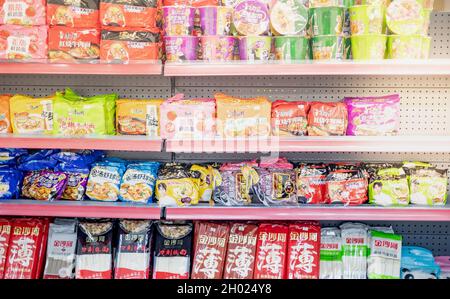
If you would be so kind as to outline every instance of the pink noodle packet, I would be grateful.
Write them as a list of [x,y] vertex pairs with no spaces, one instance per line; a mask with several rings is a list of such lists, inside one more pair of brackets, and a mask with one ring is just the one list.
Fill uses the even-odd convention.
[[378,97],[345,97],[344,102],[347,107],[348,117],[347,135],[359,136],[396,135],[399,129],[400,111],[400,98],[398,94],[397,94]]
[[39,26],[27,27],[15,25],[0,25],[0,59],[43,59],[47,58],[47,26]]
[[0,24],[23,25],[46,25],[46,0],[4,0],[0,2]]

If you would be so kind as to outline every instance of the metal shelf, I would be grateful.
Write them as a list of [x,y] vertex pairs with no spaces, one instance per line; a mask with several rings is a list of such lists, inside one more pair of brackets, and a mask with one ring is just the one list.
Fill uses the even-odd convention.
[[400,207],[384,207],[369,205],[356,206],[316,205],[302,205],[298,207],[264,207],[260,206],[238,207],[208,206],[180,207],[166,208],[165,216],[167,220],[256,220],[310,220],[375,221],[450,221],[450,207],[420,207],[416,206]]
[[169,62],[164,65],[164,76],[253,76],[276,75],[384,75],[450,75],[450,59],[431,59],[429,60],[391,60],[367,61],[302,61],[289,63],[276,61],[270,62],[248,62],[244,61],[230,62]]
[[106,150],[140,151],[155,151],[160,152],[162,149],[163,140],[161,139],[150,138],[145,136],[110,136],[88,137],[75,137],[53,136],[24,135],[14,134],[8,134],[6,135],[0,135],[0,147],[13,148],[47,149],[83,149]]
[[144,205],[119,202],[69,201],[56,201],[50,202],[46,201],[26,200],[2,200],[0,203],[0,215],[7,216],[30,216],[53,217],[76,217],[99,218],[116,218],[139,219],[160,219],[161,213],[161,209],[155,205]]

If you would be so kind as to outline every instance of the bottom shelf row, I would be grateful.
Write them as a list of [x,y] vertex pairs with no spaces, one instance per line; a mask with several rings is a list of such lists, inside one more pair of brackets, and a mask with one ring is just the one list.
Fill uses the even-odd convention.
[[432,251],[422,247],[406,246],[402,240],[402,235],[395,232],[391,226],[371,226],[363,223],[345,222],[338,226],[324,227],[317,221],[263,222],[161,221],[142,220],[80,219],[58,218],[51,220],[47,218],[2,218],[0,222],[0,279],[56,279],[60,278],[91,279],[222,279],[379,279],[450,278],[450,256],[434,257]]

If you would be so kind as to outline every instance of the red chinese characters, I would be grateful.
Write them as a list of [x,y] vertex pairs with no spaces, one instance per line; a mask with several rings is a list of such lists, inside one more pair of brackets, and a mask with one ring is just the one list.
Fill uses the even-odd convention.
[[289,225],[288,257],[287,279],[319,279],[320,254],[320,225],[317,223],[300,223]]
[[236,223],[232,225],[228,242],[228,248],[227,252],[223,278],[226,279],[252,279],[253,277],[254,266],[258,227],[257,225],[240,223]]
[[196,279],[218,279],[222,278],[224,264],[229,232],[229,226],[226,224],[221,224],[205,222],[201,222],[196,225],[195,251],[191,278]]
[[286,225],[276,224],[261,224],[259,228],[256,256],[254,275],[254,279],[283,279],[284,277],[288,228]]
[[3,279],[5,266],[6,258],[6,254],[7,254],[10,236],[11,228],[11,222],[7,219],[0,219],[0,279]]

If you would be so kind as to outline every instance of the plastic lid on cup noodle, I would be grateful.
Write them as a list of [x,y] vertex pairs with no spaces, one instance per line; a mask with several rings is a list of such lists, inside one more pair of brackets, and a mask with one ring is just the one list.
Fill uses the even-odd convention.
[[307,9],[303,6],[300,0],[295,0],[291,1],[285,0],[277,0],[270,10],[270,15],[271,25],[274,30],[277,33],[281,35],[293,35],[301,33],[305,28],[307,23],[308,17],[308,13]]
[[414,34],[419,32],[423,25],[423,21],[422,6],[415,0],[396,0],[389,5],[387,9],[386,16],[386,22],[388,27],[390,31],[396,34]]
[[260,35],[264,34],[268,31],[269,27],[269,14],[267,6],[264,2],[257,0],[245,0],[236,5],[234,10],[233,19],[234,24],[236,29],[239,34],[244,36],[251,35]]

